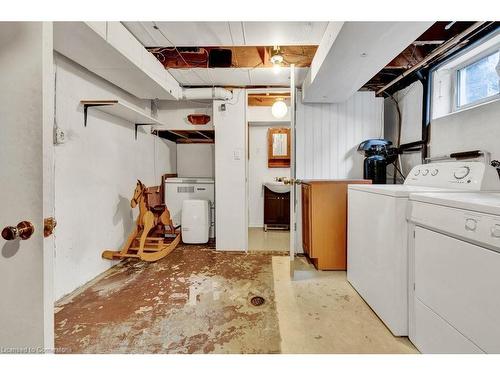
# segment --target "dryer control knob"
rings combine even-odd
[[[425,176],[429,174],[429,169],[425,169],[422,173],[423,176]]]
[[[434,169],[431,171],[431,174],[432,176],[436,176],[438,174],[439,170],[438,169]]]
[[[491,236],[495,238],[500,238],[500,224],[495,224],[495,225],[491,227]]]
[[[470,168],[466,166],[462,167],[461,167],[455,170],[454,175],[455,178],[458,179],[462,179],[466,177],[469,173],[470,172]]]

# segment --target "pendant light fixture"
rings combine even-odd
[[[272,115],[277,119],[281,119],[285,117],[288,111],[288,107],[283,99],[277,99],[273,104],[271,108]]]

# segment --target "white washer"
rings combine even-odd
[[[409,240],[410,274],[409,287],[410,339],[422,353],[500,353],[500,194],[486,193],[448,194],[438,193],[410,194],[411,213],[410,218],[410,229],[414,234]]]
[[[348,185],[348,235],[347,258],[347,279],[392,332],[395,336],[408,336],[408,259],[407,240],[408,227],[406,218],[409,193],[425,192],[496,191],[500,191],[500,180],[496,169],[481,162],[457,162],[456,161],[418,165],[411,170],[403,185]]]
[[[181,214],[183,202],[185,200],[208,200],[210,203],[210,231],[209,238],[215,238],[215,199],[214,180],[210,178],[167,178],[165,181],[165,201],[175,226],[181,225]]]

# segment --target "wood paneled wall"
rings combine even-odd
[[[297,107],[296,136],[296,174],[298,179],[362,178],[362,168],[363,156],[356,151],[360,142],[366,139],[383,137],[383,98],[376,98],[373,92],[358,92],[345,102],[340,104],[310,104],[298,103]]]
[[[296,175],[298,179],[336,179],[347,178],[351,179],[362,178],[363,174],[363,155],[357,152],[358,145],[364,140],[372,138],[383,138],[383,98],[376,98],[373,92],[358,92],[345,102],[340,104],[310,104],[298,103],[296,113]],[[298,202],[297,212],[296,251],[302,252],[301,194],[297,195]]]

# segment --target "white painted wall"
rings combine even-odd
[[[289,100],[286,101],[288,108],[287,114],[281,119],[275,118],[272,114],[271,106],[249,106],[247,109],[247,122],[251,124],[254,123],[260,124],[264,122],[267,123],[289,123],[291,120],[291,114],[289,104]]]
[[[442,116],[431,121],[431,130],[429,148],[429,156],[436,156],[445,155],[455,152],[480,149],[491,152],[493,159],[500,160],[500,147],[498,143],[500,136],[500,128],[497,123],[500,116],[500,102],[499,100]],[[395,97],[400,99],[403,122],[402,143],[419,140],[421,132],[422,100],[422,91],[421,84],[417,82],[398,92]],[[396,132],[396,116],[394,112],[394,105],[390,103],[390,99],[385,99],[385,130],[387,139],[394,139]],[[408,172],[412,167],[421,163],[420,153],[402,156],[404,174]]]
[[[356,92],[346,103],[336,104],[306,104],[299,101],[297,105],[296,122],[296,173],[297,179],[324,179],[363,178],[363,155],[357,152],[358,145],[364,140],[371,138],[379,138],[383,136],[383,99],[375,97],[374,92]],[[301,215],[301,197],[299,185],[297,197],[298,204],[297,213],[297,231],[296,242],[298,251],[302,252]]]
[[[431,127],[430,150],[430,156],[437,156],[454,152],[480,149],[491,152],[492,159],[500,160],[500,128],[499,124],[500,114],[500,100],[488,103],[432,120]]]
[[[401,144],[418,141],[422,140],[422,117],[423,95],[423,87],[421,81],[416,81],[406,88],[399,91],[393,95],[395,100],[398,102],[401,112]],[[398,114],[394,100],[387,97],[384,101],[384,138],[392,141],[395,146],[397,144],[398,130]],[[410,171],[412,167],[422,163],[421,152],[415,152],[401,155],[402,172],[405,175]],[[388,182],[392,182],[392,178],[394,171],[394,167],[388,167]]]
[[[137,212],[132,210],[129,204],[137,178],[147,185],[159,184],[162,174],[175,172],[176,159],[175,144],[149,134],[149,128],[140,129],[137,140],[134,139],[134,125],[91,108],[89,112],[87,127],[83,127],[83,110],[79,103],[83,99],[110,99],[117,98],[138,109],[146,112],[150,111],[150,102],[137,99],[62,56],[56,54],[56,119],[58,127],[66,134],[66,143],[55,146],[55,209],[58,225],[55,237],[56,247],[55,278],[55,296],[59,298],[85,283],[111,266],[113,262],[100,258],[104,249],[119,249],[132,229]]]
[[[217,100],[213,102],[213,121],[216,129],[215,146],[215,176],[216,202],[216,249],[221,250],[246,250],[247,224],[246,180],[245,152],[246,146],[246,99],[245,90],[235,89],[233,93],[233,99],[228,102]],[[225,104],[225,111],[221,110],[221,104]]]
[[[177,171],[178,177],[197,177],[214,178],[214,169],[215,167],[214,162],[215,144],[183,144],[179,143],[177,146]]]
[[[249,126],[249,151],[248,174],[249,218],[249,227],[263,227],[264,205],[264,196],[263,183],[273,181],[275,177],[290,177],[290,168],[268,168],[268,150],[267,137],[268,129],[272,127],[285,127],[282,125],[264,124],[260,125]]]

